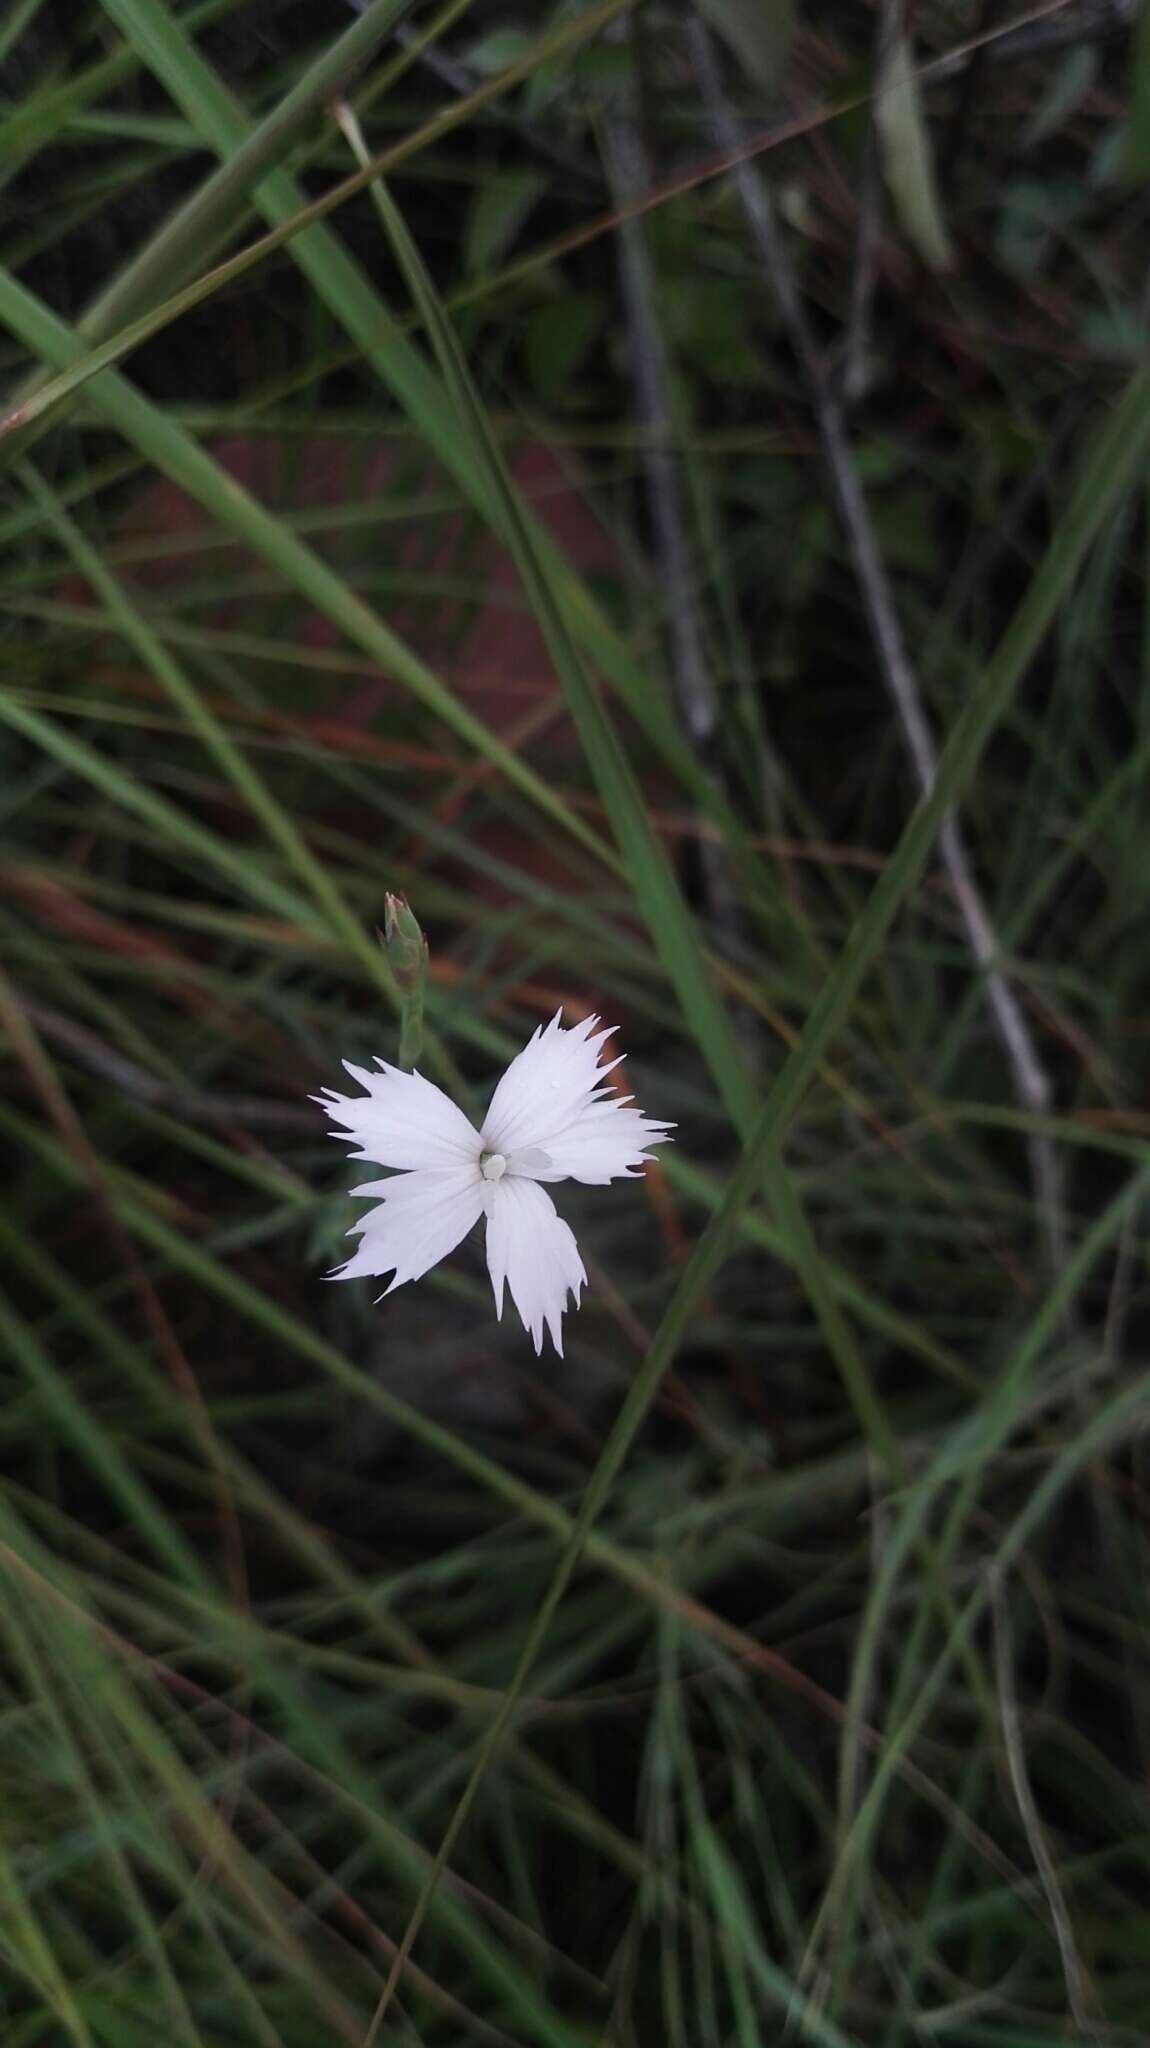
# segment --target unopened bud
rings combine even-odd
[[[408,987],[415,979],[421,983],[426,971],[428,952],[427,941],[405,897],[387,892],[385,899],[384,941],[393,970],[401,986]]]
[[[399,1065],[409,1072],[419,1055],[423,1033],[423,1005],[428,963],[427,940],[405,897],[386,893],[383,940],[401,1000]]]

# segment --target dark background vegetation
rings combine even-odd
[[[1149,2038],[1150,1966],[1145,1454],[1150,863],[1146,487],[1150,41],[1127,4],[723,0],[556,5],[11,0],[0,20],[0,1140],[0,1771],[0,2000],[5,2048],[318,2048],[329,2043],[1022,2048]],[[494,1316],[480,1243],[394,1296],[323,1284],[357,1208],[309,1093],[398,1044],[400,993],[379,931],[388,891],[407,894],[431,945],[422,1067],[477,1109],[506,1059],[554,1009],[617,1023],[639,1104],[679,1128],[642,1185],[559,1190],[592,1279],[561,1360]]]

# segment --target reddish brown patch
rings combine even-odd
[[[558,771],[581,796],[582,754],[544,644],[508,554],[463,503],[453,511],[451,481],[412,462],[410,445],[332,433],[297,441],[239,434],[213,443],[210,452],[223,471],[270,509],[300,514],[395,497],[410,473],[410,515],[368,528],[302,533],[301,538],[354,583],[377,565],[395,570],[399,588],[363,590],[382,621],[471,713],[550,782]],[[181,607],[181,617],[198,627],[267,637],[285,646],[285,666],[256,658],[248,669],[264,698],[261,707],[237,705],[226,693],[208,692],[212,707],[241,740],[253,726],[290,731],[327,748],[386,766],[431,824],[459,823],[469,842],[563,894],[573,887],[563,833],[549,824],[515,826],[494,816],[478,795],[500,772],[416,704],[405,686],[286,585],[280,597],[268,566],[221,528],[180,487],[158,478],[144,489],[121,520],[118,540],[147,546],[125,574],[160,606],[219,571],[225,584],[264,583],[268,595],[239,592]],[[513,480],[576,574],[609,571],[614,559],[611,541],[555,455],[543,444],[528,443],[509,458]],[[109,642],[100,680],[138,698],[164,698],[153,677],[125,661],[122,643]],[[421,833],[396,849],[398,864],[451,873],[453,867]],[[469,862],[454,869],[478,902],[506,902],[514,892],[480,877]],[[60,590],[73,604],[93,601],[83,581],[69,577]],[[287,665],[306,650],[324,655],[327,666]],[[344,806],[338,823],[354,832],[357,822]],[[361,830],[375,834],[379,821],[365,811]],[[419,589],[420,579],[443,579],[444,589]]]
[[[377,528],[365,543],[377,554],[386,549],[397,570],[430,576],[460,574],[488,596],[476,609],[450,594],[431,602],[402,595],[374,600],[380,616],[478,718],[501,736],[530,713],[553,708],[554,718],[544,720],[549,752],[566,726],[565,750],[575,745],[541,635],[523,596],[514,564],[495,539],[479,532],[469,511],[421,513],[421,500],[441,499],[450,486],[431,480],[413,494],[410,526],[395,521]],[[403,456],[397,446],[384,441],[366,457],[359,438],[331,434],[284,446],[270,437],[233,436],[215,443],[210,452],[223,469],[266,505],[300,511],[357,502],[387,491]],[[159,479],[143,492],[122,522],[122,537],[156,544],[156,559],[133,565],[132,580],[156,589],[176,585],[202,557],[185,544],[201,535],[207,560],[224,560],[238,572],[259,572],[263,566],[246,548],[214,530],[202,508],[176,485]],[[510,457],[513,479],[576,572],[610,569],[614,558],[609,538],[549,448],[528,442]],[[366,659],[363,682],[316,674],[314,715],[356,728],[379,727],[390,705],[402,700],[402,686]],[[339,630],[313,608],[304,609],[292,629],[297,644],[314,649],[347,649]],[[199,616],[200,624],[250,630],[252,606],[234,598]],[[324,552],[326,539],[305,534],[304,539]],[[69,579],[68,596],[77,598],[81,587]],[[168,553],[159,546],[165,538],[175,543]]]

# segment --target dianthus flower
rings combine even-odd
[[[564,1030],[558,1011],[511,1062],[496,1087],[480,1132],[444,1092],[424,1078],[376,1060],[378,1071],[342,1063],[365,1094],[347,1097],[327,1088],[314,1098],[341,1129],[333,1134],[358,1146],[351,1156],[393,1169],[391,1177],[355,1186],[352,1195],[379,1199],[348,1234],[360,1236],[359,1248],[330,1278],[394,1275],[385,1293],[426,1273],[457,1246],[482,1215],[486,1217],[486,1257],[500,1318],[506,1285],[538,1355],[545,1324],[561,1356],[563,1318],[569,1293],[577,1306],[586,1275],[573,1234],[542,1186],[570,1179],[596,1186],[636,1174],[673,1125],[648,1119],[607,1078],[623,1057],[599,1064],[599,1049],[613,1033],[593,1017]]]

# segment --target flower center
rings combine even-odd
[[[507,1166],[506,1156],[498,1152],[484,1152],[480,1158],[480,1173],[486,1181],[497,1182],[504,1176]]]

